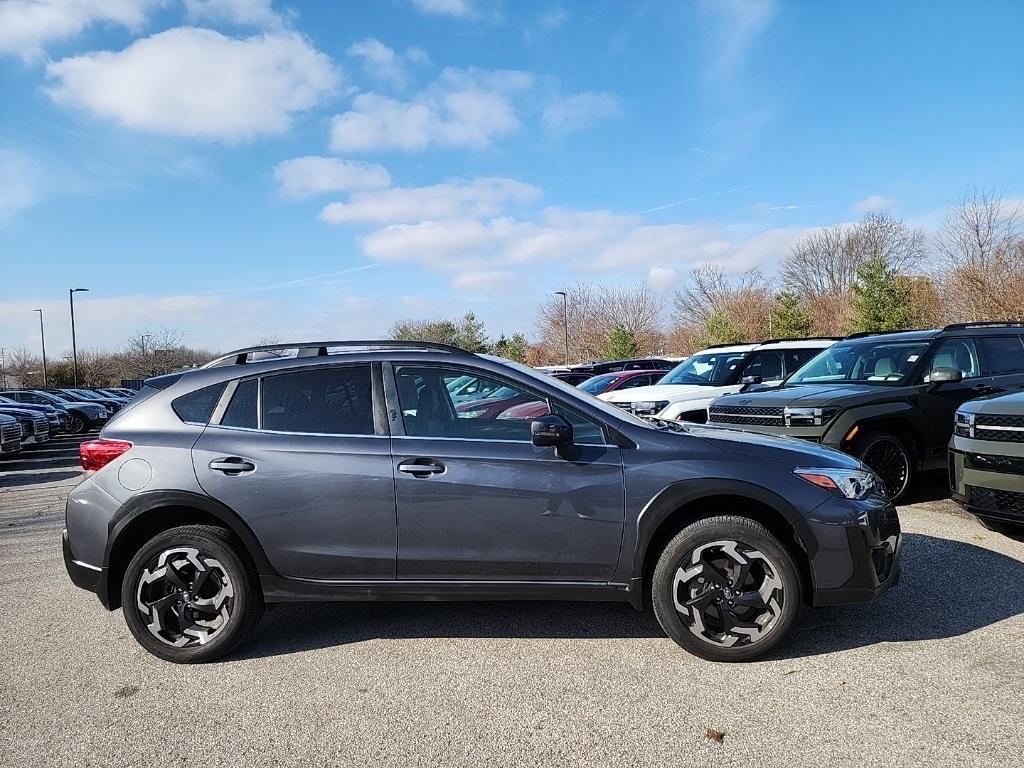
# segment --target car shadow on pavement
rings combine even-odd
[[[873,603],[802,611],[791,637],[767,658],[789,658],[835,652],[883,642],[903,642],[954,637],[1024,613],[1024,563],[984,547],[920,534],[905,534],[902,582]],[[371,602],[363,603],[305,603],[280,605],[270,611],[253,636],[232,658],[267,657],[376,639],[460,638],[572,639],[665,637],[649,610],[641,614],[621,603],[509,602]]]
[[[883,642],[906,642],[956,637],[1024,613],[1024,562],[983,547],[959,541],[913,533],[904,534],[901,583],[872,603],[802,611],[792,634],[784,645],[771,654],[771,658],[790,658],[841,651]]]

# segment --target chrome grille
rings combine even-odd
[[[766,426],[784,426],[784,409],[780,407],[746,406],[734,405],[715,405],[710,408],[709,415],[709,422],[716,423],[727,423]]]
[[[985,414],[975,414],[974,421],[974,438],[979,439],[1003,442],[1024,442],[1024,416]]]
[[[0,442],[5,450],[15,450],[20,447],[21,437],[21,429],[19,423],[14,423],[3,426],[0,430]]]

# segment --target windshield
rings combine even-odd
[[[51,399],[55,399],[62,402],[73,402],[70,396],[66,394],[60,393],[39,393],[41,396],[50,398]]]
[[[578,388],[583,390],[593,395],[601,394],[605,391],[619,378],[619,374],[602,374],[587,379],[578,385]]]
[[[81,398],[89,400],[98,400],[102,399],[99,395],[85,390],[76,389],[72,389],[70,392],[81,397]]]
[[[719,386],[729,383],[737,370],[750,356],[751,352],[707,352],[693,355],[668,372],[657,384]]]
[[[928,347],[928,341],[887,341],[876,339],[854,343],[834,345],[815,357],[793,374],[788,383],[832,383],[897,384],[904,380]]]

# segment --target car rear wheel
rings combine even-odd
[[[246,558],[240,554],[228,530],[213,526],[191,525],[166,530],[147,542],[129,563],[121,588],[123,612],[130,631],[144,648],[160,658],[177,663],[195,663],[209,661],[227,654],[241,642],[263,614],[264,606],[257,574]]]
[[[772,649],[785,638],[794,623],[800,605],[801,589],[798,567],[785,548],[764,526],[746,517],[721,516],[700,520],[686,527],[669,542],[661,553],[652,580],[652,601],[656,617],[667,634],[685,650],[707,660],[733,662],[754,660]]]
[[[866,434],[857,446],[856,455],[881,478],[889,498],[895,502],[899,502],[905,497],[913,479],[914,467],[913,455],[903,440],[893,434],[882,432],[873,432]]]

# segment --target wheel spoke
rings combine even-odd
[[[191,590],[193,594],[199,594],[200,590],[206,583],[210,577],[212,572],[209,568],[203,570],[198,572],[193,582]]]
[[[731,586],[728,576],[711,563],[707,561],[703,561],[703,575],[709,580],[713,582],[719,587],[725,588]]]
[[[175,586],[180,589],[186,589],[187,585],[180,572],[169,558],[166,564],[166,571],[165,578]]]
[[[721,591],[717,589],[710,589],[695,597],[683,602],[686,607],[700,611],[705,610],[708,605],[715,599],[721,596]]]
[[[155,613],[160,613],[172,606],[176,601],[180,599],[180,597],[176,592],[164,596],[146,604],[152,614]]]

